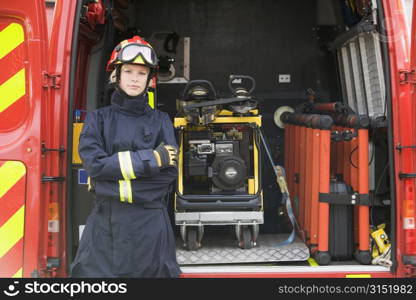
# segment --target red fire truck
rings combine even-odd
[[[283,106],[295,108],[305,102],[326,103],[341,102],[360,115],[365,115],[370,119],[369,162],[369,213],[366,225],[369,235],[382,228],[382,243],[390,248],[384,264],[373,262],[383,251],[375,236],[368,236],[366,248],[372,257],[369,263],[361,263],[352,256],[320,264],[315,260],[305,236],[301,234],[306,223],[300,220],[303,199],[291,191],[295,214],[300,222],[297,241],[308,251],[304,257],[268,259],[280,246],[270,247],[260,253],[263,236],[276,236],[290,232],[287,213],[279,199],[280,193],[271,169],[263,168],[263,202],[264,222],[260,227],[258,245],[250,249],[235,249],[256,256],[253,260],[237,260],[238,254],[230,252],[232,257],[205,262],[201,254],[225,253],[208,242],[196,251],[183,250],[180,240],[181,234],[174,223],[183,277],[416,277],[416,128],[416,9],[413,1],[397,0],[334,1],[320,0],[262,1],[233,0],[215,1],[111,0],[47,1],[1,0],[0,9],[0,277],[67,277],[92,201],[86,189],[84,172],[77,153],[77,138],[86,112],[108,104],[106,62],[113,47],[122,39],[138,34],[146,38],[156,47],[161,63],[158,82],[153,85],[154,105],[170,114],[173,121],[176,111],[176,100],[190,79],[210,79],[222,93],[227,89],[226,82],[231,74],[248,74],[256,79],[260,114],[275,160],[283,162],[283,153],[290,155],[285,147],[286,131],[274,123],[274,112]],[[350,247],[357,247],[357,221],[352,220],[353,240]],[[354,149],[350,148],[345,161],[354,165]],[[304,181],[288,178],[289,188]],[[311,219],[318,219],[320,215],[310,215]],[[288,171],[288,175],[297,176],[296,172]],[[351,218],[358,213],[352,209]]]

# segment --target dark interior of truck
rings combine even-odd
[[[256,101],[262,129],[274,163],[285,168],[292,206],[297,225],[292,223],[272,166],[265,150],[261,152],[261,180],[263,222],[259,225],[258,240],[245,249],[237,242],[234,226],[227,226],[220,222],[218,226],[204,226],[204,234],[197,249],[190,250],[179,225],[175,224],[175,184],[166,199],[177,243],[181,266],[247,264],[262,264],[310,266],[309,258],[314,258],[321,265],[354,264],[371,265],[375,258],[384,252],[375,233],[383,231],[387,237],[381,241],[386,245],[394,241],[391,214],[391,201],[388,135],[389,117],[388,79],[385,60],[385,45],[379,41],[383,34],[379,21],[382,16],[380,7],[374,7],[374,1],[349,1],[303,0],[281,1],[264,0],[260,1],[238,0],[206,1],[202,0],[102,1],[107,6],[104,24],[94,23],[88,17],[91,1],[84,0],[79,21],[77,74],[82,74],[75,93],[73,123],[82,123],[86,112],[109,105],[107,61],[114,46],[124,39],[136,34],[143,37],[152,44],[158,53],[161,71],[155,92],[156,109],[167,112],[173,121],[178,115],[177,104],[187,84],[193,80],[205,80],[211,82],[219,99],[232,97],[228,82],[231,75],[247,75],[255,79],[255,88],[251,95]],[[341,137],[345,143],[354,140],[357,144],[340,149],[331,145],[338,156],[329,158],[331,166],[341,164],[353,174],[358,171],[358,131],[365,129],[368,135],[366,143],[368,163],[366,167],[368,190],[365,194],[347,182],[346,175],[338,174],[339,168],[331,169],[331,193],[358,195],[359,201],[336,203],[329,201],[330,214],[340,213],[340,217],[329,221],[329,244],[333,235],[349,235],[348,239],[330,247],[331,258],[316,256],[315,250],[319,246],[311,239],[312,225],[320,217],[303,206],[309,190],[301,192],[300,185],[313,182],[314,173],[308,167],[302,172],[296,169],[296,161],[311,161],[313,150],[308,143],[301,145],[291,142],[290,151],[288,132],[295,132],[295,127],[308,127],[307,115],[331,115],[335,127],[331,127],[331,144]],[[81,162],[72,163],[72,176],[70,229],[72,237],[70,256],[75,255],[82,228],[93,204],[93,196],[87,191]],[[347,130],[321,104],[339,103],[344,114],[357,117],[363,127]],[[362,225],[359,220],[362,205],[368,210],[368,240],[365,258],[356,256]],[[293,230],[296,226],[295,246],[281,245],[280,255],[267,257]],[[197,260],[198,255],[210,256],[210,252],[218,254],[222,259]],[[287,116],[287,127],[276,124],[276,115],[283,120],[283,113]],[[350,180],[359,175],[347,175]],[[340,246],[341,254],[336,254]]]

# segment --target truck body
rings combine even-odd
[[[190,67],[186,62],[186,50],[183,77],[172,84],[158,83],[156,90],[158,108],[172,113],[176,95],[182,89],[181,82],[190,68],[192,78],[210,76],[214,80],[222,75],[237,72],[251,72],[251,76],[265,79],[258,84],[259,97],[267,100],[260,109],[264,123],[270,122],[267,136],[283,148],[283,131],[273,131],[272,115],[275,107],[308,101],[304,94],[305,87],[313,86],[322,102],[348,98],[342,88],[340,63],[334,55],[320,49],[322,37],[335,41],[341,25],[327,16],[329,1],[289,1],[254,3],[226,0],[218,4],[205,4],[201,1],[179,1],[177,9],[167,1],[157,1],[157,5],[148,1],[83,1],[3,0],[0,7],[0,277],[66,277],[75,254],[81,229],[78,217],[87,218],[91,202],[81,203],[74,198],[83,198],[78,174],[80,166],[74,167],[77,122],[85,117],[85,111],[105,105],[106,89],[105,63],[116,42],[129,33],[128,22],[149,37],[151,32],[161,31],[170,26],[185,36],[191,36]],[[181,265],[184,277],[416,277],[416,185],[416,132],[414,124],[416,119],[416,9],[413,4],[413,15],[405,1],[397,0],[372,1],[373,13],[379,21],[376,25],[381,53],[379,59],[383,64],[386,125],[382,131],[387,140],[386,149],[382,153],[387,165],[388,204],[374,210],[374,218],[389,224],[387,232],[391,245],[391,266],[365,265],[350,261],[336,261],[326,266],[318,266],[311,260],[296,262]],[[267,223],[262,229],[264,234],[282,232],[281,221],[274,223],[275,214],[265,217]],[[282,89],[278,74],[292,73],[292,83]],[[272,179],[264,181],[269,198],[276,198]],[[277,209],[271,200],[265,200],[265,212]],[[275,27],[274,12],[280,17],[279,27]],[[224,14],[220,19],[210,18],[219,11]],[[165,95],[173,95],[172,100],[163,102]],[[375,185],[383,181],[376,176]],[[229,53],[237,47],[242,51]],[[143,18],[143,10],[150,16]]]

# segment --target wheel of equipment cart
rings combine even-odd
[[[314,256],[314,257],[316,261],[319,265],[328,265],[331,261],[331,257],[329,253],[327,252],[325,252],[317,251]]]
[[[245,225],[241,227],[240,235],[239,240],[239,247],[243,249],[251,249],[253,245],[252,240],[252,232],[249,227]]]
[[[197,250],[199,248],[198,245],[199,243],[197,237],[197,228],[195,227],[189,227],[187,230],[187,239],[186,243],[187,247],[188,250],[193,251]]]
[[[372,260],[372,257],[369,251],[364,251],[356,250],[354,254],[355,257],[358,262],[364,265],[368,265],[371,264]]]

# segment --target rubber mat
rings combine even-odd
[[[177,259],[180,265],[185,265],[224,264],[251,263],[277,262],[306,261],[309,257],[309,250],[305,244],[298,238],[291,244],[282,246],[275,246],[280,242],[285,241],[288,235],[266,234],[261,234],[257,240],[257,246],[251,249],[242,249],[237,246],[237,240],[221,238],[214,236],[204,236],[201,248],[195,251],[189,251],[184,249],[182,240],[177,238]]]

